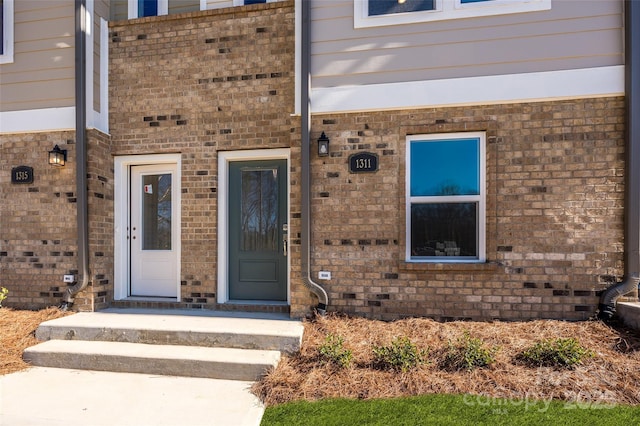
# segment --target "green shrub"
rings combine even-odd
[[[463,370],[471,370],[478,367],[485,367],[495,363],[495,355],[498,351],[498,347],[489,348],[485,347],[485,343],[480,338],[472,338],[467,331],[458,340],[455,344],[450,341],[446,350],[441,365],[443,369],[456,371]]]
[[[527,364],[533,366],[539,366],[562,367],[572,368],[581,363],[584,359],[594,356],[593,352],[588,350],[581,346],[577,340],[573,338],[558,338],[556,339],[547,339],[536,342],[535,344],[521,353],[519,358]]]
[[[393,340],[389,346],[377,346],[373,348],[374,358],[374,366],[381,369],[388,369],[405,372],[421,364],[425,363],[428,355],[428,350],[420,350],[406,337],[398,337]]]
[[[344,339],[340,336],[330,334],[325,338],[325,342],[318,349],[321,357],[326,361],[347,369],[351,364],[353,356],[352,351],[343,347]]]
[[[8,293],[9,293],[8,289],[4,287],[0,287],[0,307],[2,307],[2,302],[8,297]]]

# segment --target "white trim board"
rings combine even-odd
[[[311,90],[311,104],[313,113],[350,112],[430,107],[442,107],[544,101],[578,98],[624,95],[624,65],[616,66],[582,69],[502,75],[393,83],[323,88],[316,88]]]
[[[54,131],[75,130],[76,125],[75,120],[75,107],[52,108],[0,112],[0,133],[26,133],[35,132]]]
[[[181,175],[182,171],[181,162],[182,154],[151,154],[147,155],[131,155],[115,157],[114,162],[114,300],[122,300],[129,297],[129,253],[127,237],[127,227],[129,211],[129,188],[130,182],[129,167],[133,165],[168,164],[175,164],[177,169],[176,182],[181,184]],[[178,261],[177,270],[177,301],[180,302],[181,250],[181,239],[177,237],[176,248]],[[182,227],[181,214],[181,189],[176,192],[176,203],[177,209],[172,216]]]

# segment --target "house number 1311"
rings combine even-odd
[[[378,158],[377,154],[365,152],[362,153],[354,154],[349,157],[349,164],[350,172],[353,173],[376,172],[378,169]]]
[[[369,158],[359,158],[357,159],[356,160],[356,169],[370,169],[371,167],[371,159]]]

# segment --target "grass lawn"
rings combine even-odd
[[[450,395],[437,394],[404,398],[363,400],[331,399],[313,402],[300,401],[283,404],[267,408],[260,426],[291,425],[319,426],[342,425],[457,425],[561,425],[565,426],[576,425],[582,426],[595,425],[629,425],[636,424],[640,418],[640,406],[615,406],[565,401],[504,399],[471,395]]]

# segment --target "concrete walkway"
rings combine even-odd
[[[152,426],[259,425],[264,409],[260,402],[249,390],[253,382],[107,372],[35,367],[21,372],[0,376],[0,426],[58,425],[73,426]]]
[[[265,314],[217,313],[204,311],[125,309],[111,309],[93,313],[80,313],[40,324],[36,336],[45,342],[25,350],[25,357],[38,367],[0,377],[0,426],[48,425],[85,426],[158,426],[162,425],[177,426],[259,426],[265,408],[250,391],[253,382],[267,367],[263,367],[249,379],[233,369],[248,365],[245,358],[265,353],[270,354],[298,350],[302,339],[303,325],[281,315]],[[193,363],[210,362],[212,356],[221,366],[205,364],[202,368],[179,362],[183,359]],[[117,356],[112,355],[113,347],[127,351]],[[50,346],[61,346],[64,350],[55,352]],[[217,374],[218,369],[226,374]]]

